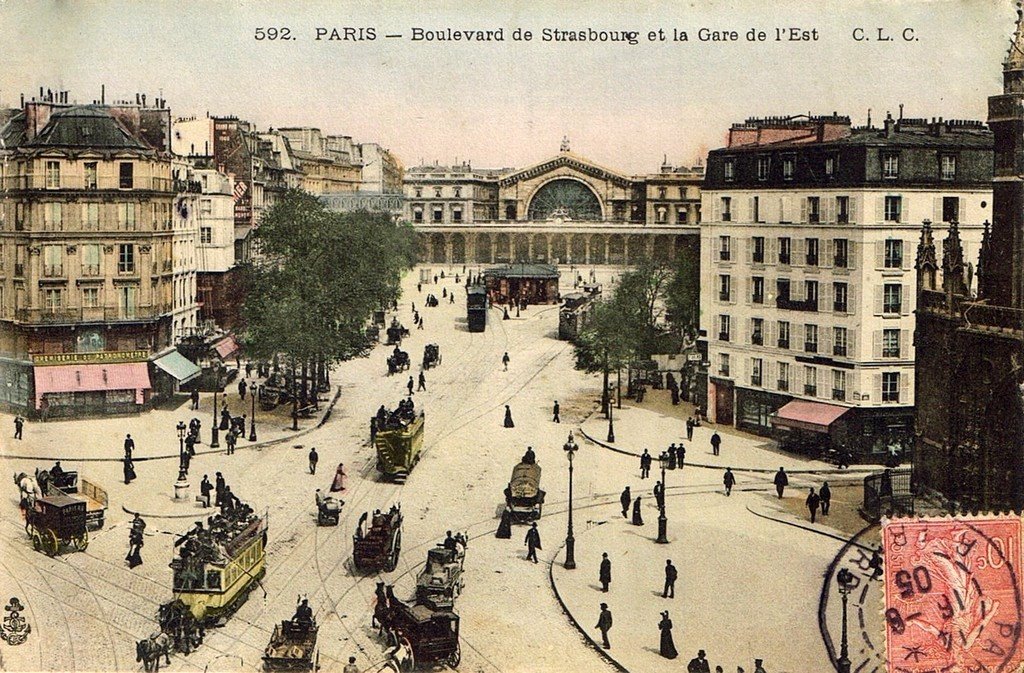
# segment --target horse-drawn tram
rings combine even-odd
[[[411,398],[400,402],[396,410],[378,415],[374,441],[377,453],[377,467],[384,478],[403,484],[409,473],[418,461],[422,449],[425,417],[422,411],[417,415]]]
[[[486,328],[487,316],[487,301],[486,286],[482,285],[466,285],[467,299],[467,327],[470,332],[484,332]]]
[[[267,537],[267,518],[255,514],[249,506],[238,502],[234,507],[208,519],[208,525],[204,528],[201,521],[175,543],[179,555],[172,561],[174,598],[184,603],[196,619],[205,624],[214,624],[232,612],[243,603],[254,586],[265,572],[265,549]]]

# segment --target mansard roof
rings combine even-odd
[[[133,135],[101,106],[85,105],[71,107],[53,112],[44,128],[33,138],[20,145],[26,148],[85,148],[152,151],[152,148]]]

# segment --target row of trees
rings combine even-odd
[[[339,213],[328,211],[316,197],[298,190],[289,191],[269,209],[254,232],[254,244],[259,252],[258,259],[245,270],[246,299],[243,309],[243,340],[247,353],[256,360],[275,361],[282,355],[290,362],[293,374],[289,377],[294,417],[304,399],[311,374],[315,386],[323,382],[331,364],[354,357],[367,347],[365,329],[374,311],[389,306],[399,298],[401,275],[415,263],[415,238],[411,224],[394,222],[388,214],[367,212]],[[302,369],[301,383],[296,382],[295,370]]]
[[[576,367],[585,371],[604,373],[603,410],[607,413],[609,372],[629,367],[632,363],[649,360],[655,353],[678,352],[684,342],[693,340],[696,334],[699,312],[697,288],[693,275],[697,262],[685,250],[672,265],[647,259],[636,267],[622,274],[613,295],[596,304],[586,324],[578,334],[575,346]]]

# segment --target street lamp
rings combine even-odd
[[[613,418],[613,409],[614,405],[609,399],[608,410],[608,428],[607,441],[614,444],[615,440]]]
[[[219,367],[214,366],[214,387],[213,410],[213,417],[211,427],[211,437],[210,448],[219,448],[219,431],[217,414],[218,400],[218,396],[220,377]]]
[[[250,395],[252,403],[251,410],[251,423],[249,436],[248,438],[251,443],[257,441],[256,422],[256,394],[255,387],[252,387],[250,391]]]
[[[180,420],[176,427],[179,439],[179,474],[178,481],[183,482],[187,479],[187,473],[185,467],[186,454],[185,453],[184,441],[186,429],[186,424]]]
[[[572,431],[570,431],[567,442],[563,445],[563,449],[566,453],[569,463],[569,498],[568,521],[566,544],[566,553],[564,565],[564,569],[576,569],[574,554],[573,517],[572,503],[573,501],[573,457],[578,448],[575,442]]]
[[[851,662],[848,655],[847,618],[847,609],[848,595],[854,587],[855,579],[852,572],[846,568],[841,568],[837,574],[837,581],[842,600],[842,620],[841,647],[839,659],[837,661],[837,669],[839,673],[850,673],[851,669]]]
[[[669,460],[667,453],[663,451],[658,458],[661,471],[661,498],[659,499],[658,536],[655,543],[663,544],[667,544],[667,522],[665,498],[666,498],[666,467]]]

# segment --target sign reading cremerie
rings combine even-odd
[[[146,361],[149,354],[147,350],[136,350],[134,351],[122,351],[79,353],[39,354],[31,355],[34,366],[81,364],[95,364],[118,363]]]

